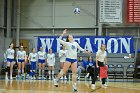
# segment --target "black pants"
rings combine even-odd
[[[87,69],[87,73],[89,73],[89,77],[93,78],[92,79],[93,81],[94,77],[94,73],[95,67],[93,66],[89,66]]]
[[[94,77],[92,80],[92,84],[95,84],[95,82],[97,79],[97,77],[100,72],[100,67],[104,66],[104,63],[99,61],[98,60],[98,64],[99,68],[95,67],[97,66],[95,64]],[[102,78],[102,84],[105,84],[106,78]]]

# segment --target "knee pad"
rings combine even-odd
[[[63,75],[64,73],[63,69],[62,71],[61,69],[60,74]]]

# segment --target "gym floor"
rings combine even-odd
[[[53,86],[53,81],[49,80],[12,80],[10,81],[0,80],[0,93],[71,93],[72,91],[71,85],[71,81],[60,81],[59,87],[57,87]],[[108,88],[101,88],[100,86],[100,82],[97,82],[96,85],[96,89],[91,91],[90,86],[91,81],[78,81],[78,89],[77,93],[139,93],[140,91],[140,83],[132,82],[109,82],[108,85],[109,85]]]

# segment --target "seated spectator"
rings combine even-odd
[[[94,76],[94,74],[95,62],[94,62],[92,57],[90,57],[92,56],[88,57],[87,66],[87,73],[86,77],[91,78],[89,77],[93,78]]]
[[[77,79],[79,80],[81,76],[81,72],[84,71],[86,71],[86,66],[87,62],[85,60],[84,61],[82,57],[79,57],[79,61],[77,63],[77,68],[78,78]]]

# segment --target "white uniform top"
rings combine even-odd
[[[5,55],[6,53],[5,57],[6,59],[9,58],[10,59],[14,59],[14,53],[15,53],[14,49],[9,49],[11,48],[7,49]]]
[[[36,54],[38,54],[38,59],[45,60],[46,58],[46,52],[42,52],[40,51]]]
[[[98,56],[98,61],[103,62],[104,62],[106,57],[107,57],[107,55],[106,51],[102,52],[101,50],[98,50],[96,54],[97,58]]]
[[[66,60],[66,56],[67,50],[60,50],[59,53],[60,62],[65,62]]]
[[[29,56],[29,61],[36,62],[38,58],[37,57],[37,53],[30,53]]]
[[[26,51],[18,51],[17,54],[17,59],[25,60],[26,58]]]
[[[51,54],[47,54],[47,60],[48,64],[55,64],[55,54],[53,53]]]
[[[66,46],[67,51],[66,58],[75,59],[77,59],[77,49],[81,50],[79,51],[83,51],[85,50],[81,48],[78,43],[74,41],[75,42],[66,42],[60,39],[62,38],[60,36],[59,41],[59,42],[65,46]]]

